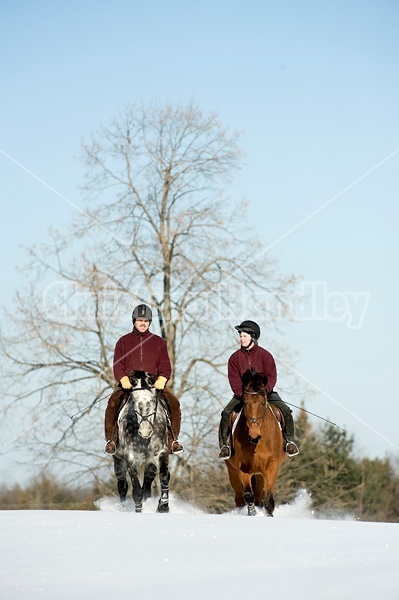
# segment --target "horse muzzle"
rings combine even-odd
[[[142,421],[139,427],[138,432],[141,437],[145,439],[147,439],[151,437],[153,433],[153,428],[151,424],[147,421]]]
[[[262,436],[260,435],[258,435],[255,437],[248,436],[249,442],[255,445],[260,441]]]

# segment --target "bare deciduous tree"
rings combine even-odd
[[[7,396],[14,408],[19,405],[29,408],[30,421],[24,421],[19,442],[35,454],[38,464],[57,462],[58,468],[64,463],[68,473],[85,473],[89,468],[93,477],[102,477],[110,461],[102,456],[103,440],[102,424],[106,399],[113,388],[112,358],[115,341],[131,327],[130,314],[136,302],[149,303],[155,314],[153,329],[165,338],[174,371],[170,385],[181,399],[183,416],[183,437],[188,452],[174,463],[176,474],[190,476],[216,450],[219,409],[230,398],[226,377],[226,365],[232,338],[232,326],[241,318],[253,318],[263,323],[272,318],[277,305],[282,310],[295,282],[294,277],[282,277],[246,225],[244,205],[231,208],[222,191],[233,179],[242,162],[237,136],[223,129],[215,115],[205,115],[194,105],[179,107],[154,105],[147,107],[129,106],[110,126],[93,135],[83,148],[87,172],[85,187],[86,205],[67,232],[53,232],[50,243],[29,249],[29,289],[18,294],[1,337],[3,365],[7,364]]]

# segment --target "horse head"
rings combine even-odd
[[[133,403],[139,426],[138,433],[142,438],[147,439],[151,437],[153,433],[153,425],[155,418],[157,406],[157,396],[154,384],[157,377],[142,371],[135,371],[131,374],[130,379],[132,386],[130,397]]]
[[[267,376],[257,373],[253,368],[245,372],[242,377],[243,390],[242,394],[244,406],[244,415],[246,419],[248,427],[248,438],[251,443],[256,444],[261,440],[261,424],[266,415],[267,403]]]

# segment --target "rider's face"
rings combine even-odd
[[[246,348],[251,345],[252,339],[250,334],[246,332],[242,331],[240,333],[240,342],[242,347]]]
[[[134,326],[138,332],[142,333],[146,332],[149,328],[150,323],[148,319],[136,319],[134,325]]]

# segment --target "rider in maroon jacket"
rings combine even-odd
[[[288,456],[296,456],[299,452],[297,445],[293,442],[294,432],[294,424],[291,410],[282,400],[274,388],[277,381],[277,373],[275,361],[271,353],[257,344],[260,336],[260,326],[253,321],[247,320],[234,328],[240,333],[241,348],[230,356],[228,363],[228,377],[234,396],[221,413],[220,432],[221,448],[219,458],[226,460],[231,456],[229,420],[233,411],[239,412],[242,407],[242,375],[249,369],[253,369],[268,378],[267,389],[267,399],[270,404],[275,404],[282,412],[285,423],[283,434],[286,441],[285,449]]]
[[[114,354],[113,368],[115,378],[119,383],[109,399],[107,408],[105,412],[105,437],[106,441],[105,452],[111,455],[115,453],[117,432],[116,427],[117,415],[123,399],[127,397],[132,386],[129,377],[133,371],[144,371],[156,376],[155,388],[163,392],[164,399],[168,406],[171,422],[171,438],[169,442],[171,453],[178,454],[184,451],[183,447],[178,440],[181,416],[179,400],[169,390],[165,389],[165,385],[171,374],[172,370],[166,344],[162,338],[150,332],[149,327],[152,320],[152,310],[147,306],[143,304],[136,307],[132,312],[133,331],[120,338],[116,344]]]
[[[115,379],[120,382],[123,377],[130,375],[135,370],[140,370],[163,377],[167,380],[169,379],[172,371],[166,345],[163,339],[144,328],[142,320],[136,320],[133,331],[120,338],[115,346],[113,366]]]

